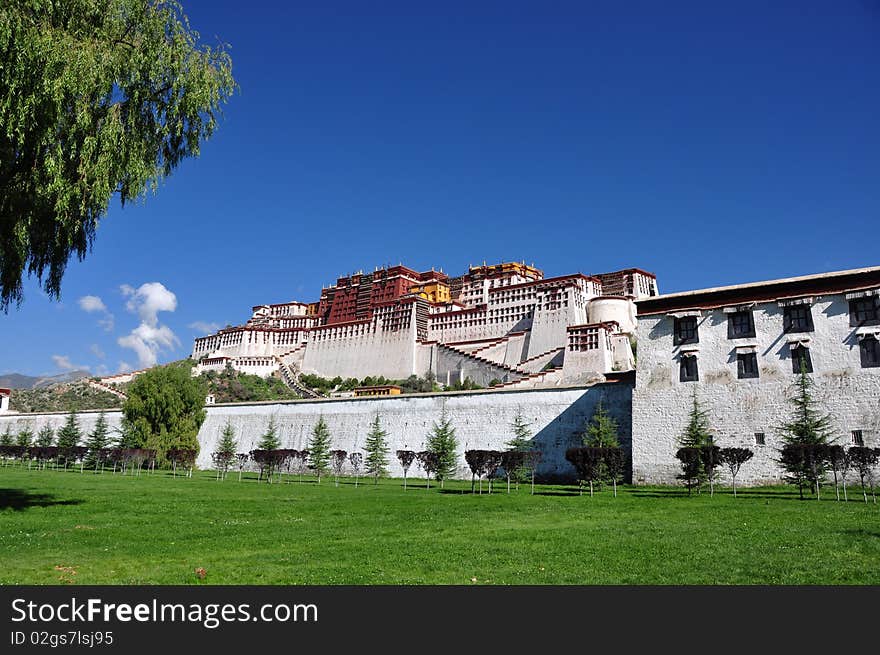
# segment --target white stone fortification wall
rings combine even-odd
[[[325,340],[311,340],[306,347],[302,362],[301,369],[306,372],[314,372],[323,377],[331,378],[337,376],[363,378],[367,376],[383,376],[395,379],[405,379],[415,372],[416,359],[415,354],[416,347],[414,327],[397,331],[372,331],[366,334]]]
[[[438,345],[435,349],[436,357],[433,363],[434,367],[431,371],[435,376],[436,380],[442,384],[450,384],[463,381],[468,378],[481,386],[488,386],[492,380],[511,381],[513,373],[503,367],[487,362],[478,360],[471,356]]]
[[[373,398],[275,403],[216,405],[208,408],[208,416],[199,433],[200,450],[198,466],[211,468],[210,453],[215,449],[227,420],[235,428],[240,452],[255,448],[271,417],[275,418],[282,447],[306,449],[312,428],[320,416],[324,417],[333,438],[333,448],[361,452],[373,417],[379,413],[382,427],[388,432],[390,475],[401,477],[403,472],[394,454],[397,449],[423,450],[434,421],[438,420],[444,406],[455,429],[459,445],[459,477],[470,478],[463,454],[468,449],[504,449],[511,437],[510,424],[519,410],[533,431],[535,445],[544,453],[539,472],[542,476],[568,478],[575,472],[563,455],[567,448],[579,444],[577,435],[591,415],[599,398],[618,420],[622,445],[629,446],[630,436],[629,410],[631,387],[620,382],[584,388],[403,396],[395,398]],[[414,463],[409,476],[418,476],[422,473]]]
[[[718,445],[748,447],[755,452],[754,458],[743,466],[736,482],[746,484],[781,481],[781,472],[776,462],[781,441],[777,426],[791,417],[790,388],[795,379],[789,348],[783,329],[782,310],[774,303],[760,303],[754,308],[755,338],[727,339],[727,315],[720,310],[708,310],[699,319],[699,343],[684,348],[698,347],[699,382],[679,382],[679,346],[673,346],[673,318],[655,315],[640,317],[637,333],[638,346],[637,379],[633,399],[633,469],[635,482],[656,483],[673,482],[680,469],[674,456],[678,438],[687,423],[694,388],[702,405],[709,411],[709,419]],[[862,430],[865,445],[880,446],[880,368],[861,368],[857,337],[849,322],[848,305],[841,294],[819,298],[812,308],[815,331],[797,335],[809,338],[815,396],[823,410],[831,414],[840,445],[849,445],[852,430]],[[737,379],[736,345],[757,344],[759,379]],[[755,445],[755,432],[765,433],[766,446]]]
[[[33,432],[34,436],[48,424],[56,431],[65,424],[69,413],[59,412],[52,413],[18,414],[10,414],[0,417],[0,434],[5,433],[7,426],[11,426],[11,433],[16,434],[27,427]],[[86,436],[94,430],[95,424],[100,414],[100,410],[77,412],[77,420],[83,439],[80,445],[85,445]],[[111,438],[115,439],[117,435],[116,431],[121,425],[122,414],[120,410],[105,410],[105,418],[110,432]]]
[[[567,344],[567,326],[586,323],[586,309],[573,307],[574,303],[570,300],[571,306],[552,310],[537,310],[532,326],[529,342],[527,358],[531,358]]]

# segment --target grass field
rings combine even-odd
[[[400,480],[382,480],[379,485],[345,479],[337,488],[332,479],[266,485],[250,479],[239,483],[235,475],[220,483],[207,471],[185,480],[162,473],[138,476],[0,468],[0,583],[7,584],[615,584],[880,584],[880,505],[865,505],[854,488],[847,503],[835,502],[832,488],[821,501],[798,499],[796,491],[788,488],[743,489],[737,499],[728,492],[690,497],[681,489],[624,487],[616,499],[606,490],[591,498],[568,486],[539,486],[532,497],[526,487],[507,495],[502,484],[490,495],[469,495],[469,483],[453,483],[442,491],[413,479],[405,492]],[[206,569],[204,581],[195,574],[196,568]]]

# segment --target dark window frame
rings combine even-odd
[[[755,445],[759,445],[762,446],[766,445],[766,438],[765,433],[761,432],[754,433]]]
[[[784,332],[810,332],[814,331],[814,325],[812,315],[811,306],[807,304],[798,304],[784,307]],[[801,316],[793,316],[793,314],[804,314]]]
[[[744,379],[759,378],[759,373],[757,357],[757,353],[737,353],[737,363],[738,379]]]
[[[856,430],[851,430],[851,445],[856,446],[864,446],[864,442],[863,431],[860,429]]]
[[[871,368],[880,367],[880,343],[874,336],[870,335],[861,339],[859,343],[860,361],[862,368]]]
[[[699,382],[699,373],[697,360],[696,356],[689,355],[680,357],[680,382]]]
[[[878,307],[878,296],[866,296],[868,297],[857,298],[849,301],[850,326],[853,327],[876,325],[880,324],[880,307]]]
[[[689,317],[674,318],[673,335],[674,345],[688,344],[695,343],[699,343],[699,332],[698,317],[694,316],[687,316]],[[686,337],[681,336],[683,331],[693,333]],[[688,326],[692,322],[692,327]],[[682,324],[687,322],[687,326]]]
[[[794,346],[790,346],[790,351],[792,362],[792,370],[794,374],[800,374],[800,363],[802,359],[805,360],[807,373],[813,373],[813,368],[811,356],[809,348],[801,344],[798,344]]]
[[[728,339],[745,338],[754,338],[756,334],[753,314],[751,310],[745,310],[728,314]],[[745,318],[745,324],[741,321]]]

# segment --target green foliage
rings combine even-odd
[[[783,442],[779,461],[786,473],[785,480],[791,484],[797,485],[802,495],[804,486],[808,484],[818,492],[819,486],[827,470],[823,447],[829,444],[833,437],[832,419],[829,414],[821,412],[813,396],[813,382],[802,359],[800,372],[791,387],[788,400],[792,407],[791,419],[776,428]]]
[[[172,448],[198,451],[199,446],[197,436],[200,427],[206,416],[204,408],[205,390],[203,381],[199,378],[193,378],[190,373],[191,362],[187,362],[153,368],[137,376],[128,387],[128,397],[123,406],[123,413],[126,423],[124,428],[125,438],[135,442],[134,446],[157,450],[157,464],[161,466],[167,464],[165,453]]]
[[[5,432],[0,436],[0,446],[10,446],[14,445],[15,440],[11,430],[11,424],[7,424]]]
[[[601,399],[600,399],[590,420],[583,435],[583,445],[598,448],[619,448],[618,427],[617,421],[607,412]]]
[[[284,400],[300,398],[297,394],[286,386],[280,378],[274,377],[263,378],[259,376],[244,373],[237,371],[231,366],[227,366],[222,372],[211,371],[203,372],[200,376],[204,381],[208,393],[214,395],[215,401],[220,403],[235,402],[250,402],[272,400]]]
[[[315,470],[319,484],[321,476],[327,472],[330,458],[331,440],[329,429],[322,414],[313,429],[311,438],[308,445],[309,455],[309,464]]]
[[[64,425],[57,431],[57,445],[59,449],[71,448],[79,445],[82,436],[75,412],[71,412],[68,416]]]
[[[65,412],[98,409],[109,409],[121,407],[122,399],[110,393],[90,387],[84,379],[72,383],[52,385],[35,389],[16,389],[9,400],[13,410],[25,413],[31,413],[61,411]]]
[[[39,432],[36,439],[35,445],[39,447],[49,447],[53,445],[55,434],[53,428],[47,424]]]
[[[679,439],[680,449],[676,452],[676,456],[681,462],[682,472],[678,477],[685,480],[689,493],[694,488],[699,490],[702,484],[708,480],[713,471],[706,468],[705,459],[701,453],[704,448],[713,446],[713,439],[707,412],[700,403],[694,388],[692,399],[692,407],[689,413],[689,421],[683,433]]]
[[[365,463],[365,473],[374,477],[374,482],[377,483],[379,476],[388,476],[388,454],[390,450],[387,444],[387,432],[381,428],[379,414],[377,413],[371,425],[371,427],[366,439],[364,449],[366,454]]]
[[[60,298],[62,276],[72,254],[83,260],[92,245],[99,220],[107,210],[111,197],[118,193],[122,205],[152,190],[187,157],[199,155],[200,143],[214,132],[220,108],[235,89],[230,58],[223,49],[198,46],[198,34],[191,29],[178,2],[167,0],[6,0],[0,9],[0,159],[4,163],[0,177],[0,308],[7,310],[11,302],[21,303],[23,274],[36,275],[49,297]]]
[[[235,438],[235,431],[232,425],[227,421],[221,434],[221,438],[218,444],[216,452],[228,457],[233,456],[237,453],[238,444]]]
[[[466,377],[464,381],[457,381],[446,387],[446,391],[465,391],[482,389],[483,387],[475,383],[470,377]]]
[[[383,376],[368,376],[361,380],[354,378],[344,379],[338,376],[332,379],[328,379],[312,374],[302,374],[299,379],[302,384],[324,395],[328,395],[332,391],[351,391],[359,387],[390,385],[396,385],[400,387],[402,393],[422,393],[440,390],[429,372],[423,377],[412,375],[403,380],[388,379]]]
[[[262,435],[257,447],[259,449],[269,451],[278,449],[280,445],[280,441],[277,435],[277,430],[274,415],[269,421],[266,432]]]
[[[699,401],[695,389],[692,398],[692,407],[689,413],[689,420],[684,432],[680,438],[680,446],[685,447],[699,448],[711,443],[712,439],[708,417],[708,411],[703,408]]]
[[[102,411],[96,422],[94,430],[89,436],[85,445],[89,448],[89,453],[85,462],[86,466],[95,466],[98,458],[98,451],[108,447],[111,441],[105,415]]]
[[[33,440],[34,436],[32,431],[29,427],[25,427],[20,430],[17,436],[15,441],[15,445],[21,447],[28,447],[32,445]]]
[[[510,426],[513,435],[512,439],[505,444],[509,449],[522,452],[530,450],[532,446],[532,433],[527,421],[524,417],[521,410],[518,410]]]
[[[433,427],[428,437],[426,445],[427,450],[435,455],[437,464],[434,474],[436,479],[441,482],[441,487],[445,480],[454,476],[457,468],[457,441],[454,429],[448,416],[444,405],[439,422],[434,422]]]

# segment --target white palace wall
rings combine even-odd
[[[390,474],[400,478],[404,474],[394,453],[397,449],[423,450],[434,421],[438,420],[444,407],[456,431],[459,464],[458,477],[469,478],[470,473],[464,460],[464,451],[470,449],[503,449],[512,436],[509,424],[520,411],[533,433],[535,446],[544,454],[537,473],[546,479],[571,479],[575,471],[564,457],[565,449],[579,444],[579,436],[600,398],[619,423],[621,446],[630,446],[630,418],[631,384],[611,383],[578,388],[470,392],[406,395],[393,398],[369,398],[228,404],[206,406],[207,417],[199,432],[200,449],[197,464],[200,468],[212,468],[211,452],[215,450],[222,430],[228,421],[235,428],[240,452],[246,452],[255,448],[270,419],[274,417],[282,447],[305,450],[313,427],[320,416],[324,417],[333,439],[332,448],[349,451],[362,450],[372,420],[377,412],[388,435]],[[27,425],[36,433],[48,422],[57,430],[66,420],[67,413],[0,416],[0,433],[11,423],[13,433]],[[83,434],[92,431],[99,412],[80,412],[77,417]],[[121,411],[108,411],[105,416],[112,430],[120,425]],[[409,472],[409,476],[424,476],[415,463]]]
[[[848,306],[842,294],[823,296],[812,305],[814,332],[789,334],[783,332],[783,310],[774,302],[760,303],[754,307],[755,338],[728,339],[726,314],[720,309],[703,310],[699,323],[699,343],[685,346],[673,346],[673,317],[664,315],[640,316],[637,329],[638,357],[636,386],[633,396],[633,478],[636,483],[672,483],[681,469],[675,457],[679,436],[687,424],[694,391],[708,416],[717,445],[747,447],[755,452],[753,459],[744,464],[736,482],[745,484],[780,483],[782,474],[776,461],[782,443],[777,427],[791,417],[792,406],[787,400],[795,376],[788,339],[807,338],[814,371],[810,376],[815,384],[814,396],[823,412],[830,412],[839,444],[849,446],[852,430],[862,430],[865,446],[880,446],[880,368],[861,368],[857,330],[850,327]],[[736,346],[756,344],[759,378],[737,379]],[[679,382],[679,358],[682,349],[697,348],[699,382]],[[765,433],[765,445],[755,444],[755,433]],[[722,480],[730,481],[726,471],[722,471]]]

